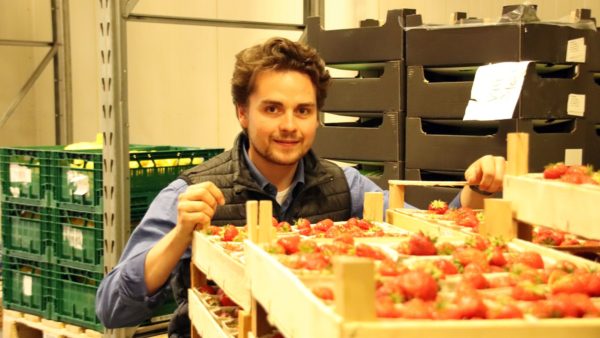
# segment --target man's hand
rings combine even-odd
[[[217,206],[225,204],[225,199],[223,194],[219,188],[212,182],[205,182],[189,186],[184,193],[179,196],[178,209],[178,213],[176,231],[185,238],[190,237],[197,225],[206,225],[210,224],[211,220],[215,213]]]
[[[471,164],[465,172],[465,178],[469,184],[464,187],[461,193],[461,205],[476,208],[482,208],[484,195],[472,190],[468,185],[476,185],[481,191],[485,192],[494,193],[502,190],[503,179],[505,171],[506,162],[504,158],[500,156],[487,155],[480,158]]]

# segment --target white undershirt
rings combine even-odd
[[[281,191],[278,191],[276,195],[276,200],[280,206],[281,205],[284,204],[283,203],[287,198],[289,194],[291,186],[287,186],[289,187]]]

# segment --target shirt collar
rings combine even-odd
[[[248,145],[248,140],[245,140],[243,148],[243,158],[248,167],[250,173],[262,190],[273,196],[277,195],[277,188],[263,176],[253,163],[249,158],[248,151],[249,143]],[[294,177],[290,186],[292,192],[294,192],[297,185],[305,183],[304,166],[304,160],[303,158],[299,161]]]

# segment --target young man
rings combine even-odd
[[[118,266],[106,276],[99,287],[96,306],[99,319],[108,327],[121,327],[135,325],[150,317],[152,310],[165,298],[169,279],[180,305],[169,328],[170,336],[188,336],[190,331],[186,300],[189,283],[189,262],[192,234],[197,224],[245,224],[245,201],[270,199],[274,201],[273,209],[275,218],[291,222],[303,216],[313,222],[326,218],[338,221],[361,215],[364,192],[382,190],[354,169],[342,169],[315,156],[311,150],[318,123],[317,115],[325,99],[330,78],[323,61],[314,50],[301,44],[280,38],[274,38],[244,50],[238,54],[232,81],[232,93],[238,119],[244,132],[240,133],[232,149],[184,173],[157,196],[141,223],[133,233],[125,249]],[[500,190],[504,171],[504,158],[485,156],[473,163],[465,173],[467,180],[484,191],[493,192]],[[466,187],[453,203],[474,207],[482,206],[483,196]]]

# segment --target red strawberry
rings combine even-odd
[[[482,271],[486,271],[489,269],[489,265],[487,259],[485,255],[482,251],[472,248],[466,247],[468,248],[462,248],[458,249],[452,254],[453,258],[463,266],[466,266],[470,264],[474,264],[479,265],[482,269]]]
[[[488,281],[481,272],[465,272],[462,276],[462,283],[469,285],[476,289],[485,289],[489,288],[489,283]]]
[[[403,318],[414,319],[433,319],[433,313],[432,304],[424,301],[418,298],[414,298],[403,304],[403,306],[400,310]]]
[[[517,300],[530,301],[545,299],[546,298],[545,294],[546,292],[544,286],[540,284],[534,284],[530,281],[522,281],[515,285],[512,289],[512,297]]]
[[[227,225],[225,226],[224,227],[223,234],[221,240],[226,242],[231,241],[233,241],[235,239],[239,232],[237,228],[233,225]]]
[[[334,243],[340,242],[345,243],[350,245],[354,245],[354,239],[351,235],[347,234],[342,234],[342,235],[334,239],[333,242]]]
[[[442,242],[438,244],[436,244],[437,255],[450,255],[456,250],[456,246],[454,244],[447,242]]]
[[[314,230],[320,232],[327,232],[334,224],[332,220],[330,219],[325,219],[316,223]]]
[[[568,167],[563,163],[559,162],[560,163],[551,164],[547,165],[544,170],[543,174],[545,179],[557,179],[564,175],[567,171]]]
[[[419,270],[411,270],[397,277],[395,281],[403,291],[407,298],[419,298],[423,300],[435,300],[439,287],[434,278],[429,274]]]
[[[482,297],[473,289],[468,286],[461,286],[458,291],[454,299],[454,303],[459,306],[458,307],[461,313],[461,318],[467,319],[474,318],[485,318],[487,313],[487,308],[483,301]]]
[[[304,218],[301,218],[296,221],[296,227],[300,234],[306,236],[312,235],[313,231],[309,220]]]
[[[499,267],[503,267],[507,264],[507,260],[504,256],[502,248],[498,247],[493,247],[489,253],[488,254],[488,261],[490,265],[499,266]]]
[[[361,257],[371,258],[377,260],[382,260],[388,258],[386,254],[379,248],[374,247],[363,243],[361,243],[356,246],[356,256]]]
[[[385,259],[383,260],[382,260],[378,270],[381,275],[384,276],[397,276],[406,271],[406,267],[399,267],[397,263],[390,259]]]
[[[331,263],[330,259],[319,252],[304,254],[302,259],[304,268],[308,270],[312,270],[319,271],[330,267]]]
[[[316,287],[312,288],[313,295],[314,294],[319,298],[323,299],[324,300],[334,300],[334,295],[332,290],[328,287]]]
[[[357,221],[357,225],[361,230],[365,230],[366,231],[371,229],[372,225],[370,222],[364,219],[362,219]]]
[[[402,316],[402,314],[395,306],[394,302],[388,298],[377,298],[375,305],[377,317],[382,318],[398,318]]]
[[[409,253],[412,255],[416,255],[420,256],[427,255],[436,255],[437,251],[433,242],[431,238],[425,235],[421,232],[417,233],[418,234],[413,234],[410,238],[408,243],[409,247]]]
[[[491,319],[506,319],[519,318],[523,318],[523,312],[514,304],[508,303],[506,304],[501,304],[500,306],[487,309],[486,318]]]
[[[294,236],[289,236],[280,238],[277,242],[279,244],[285,249],[285,254],[290,255],[298,252],[299,250],[300,236],[296,235]]]
[[[553,294],[564,293],[585,293],[587,288],[584,277],[576,274],[567,274],[556,279],[549,285],[551,290]]]
[[[220,305],[224,307],[227,306],[237,306],[237,304],[233,301],[224,293],[222,289],[220,289],[217,291],[217,295],[218,299]]]
[[[445,275],[453,275],[458,273],[458,269],[456,265],[446,259],[438,259],[440,260],[436,260],[433,262],[434,266],[441,270]]]
[[[444,214],[448,211],[448,204],[445,202],[441,200],[433,200],[428,206],[428,213],[441,214],[439,215]]]
[[[222,233],[223,228],[218,226],[211,225],[206,228],[206,233],[209,235],[220,235],[221,231]]]
[[[216,292],[215,288],[209,285],[204,285],[199,287],[199,291],[202,293],[210,294],[212,295],[216,294]]]
[[[539,253],[532,251],[525,251],[517,254],[513,259],[513,263],[521,263],[531,267],[535,269],[544,269],[544,263],[542,258]]]

